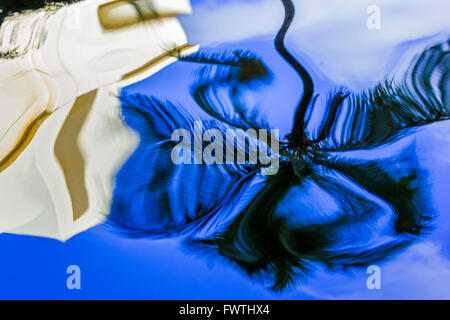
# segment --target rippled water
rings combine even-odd
[[[46,239],[1,235],[0,249],[5,260],[15,264],[0,264],[0,298],[158,298],[162,299],[369,298],[450,298],[450,262],[448,182],[450,178],[449,77],[448,32],[443,1],[435,0],[426,5],[419,1],[389,3],[382,1],[382,30],[375,31],[366,29],[366,10],[371,1],[295,1],[297,12],[286,39],[286,48],[310,76],[314,86],[311,101],[299,104],[309,84],[294,61],[282,57],[275,49],[274,40],[283,20],[282,1],[200,1],[194,1],[194,14],[183,21],[190,40],[201,43],[201,54],[170,66],[149,79],[123,89],[121,98],[125,122],[139,133],[142,141],[117,176],[113,205],[108,223],[78,235],[65,244]],[[171,131],[180,128],[191,129],[193,122],[200,120],[208,128],[267,128],[280,130],[280,169],[275,176],[260,175],[260,165],[174,165],[171,160]],[[83,269],[83,289],[76,296],[65,289],[65,267],[76,262]],[[381,291],[366,288],[367,267],[373,264],[381,267]],[[235,49],[245,53],[236,59]]]
[[[419,243],[434,231],[440,213],[430,188],[435,182],[423,163],[422,147],[417,144],[424,131],[432,135],[445,127],[450,114],[450,77],[449,44],[447,39],[418,51],[404,72],[391,78],[392,72],[376,85],[357,90],[333,82],[307,59],[303,60],[294,49],[284,47],[284,36],[294,17],[293,4],[285,0],[286,10],[285,22],[273,44],[273,40],[254,40],[201,49],[200,53],[186,58],[164,76],[173,79],[169,93],[159,90],[157,77],[123,90],[122,99],[125,121],[141,135],[141,144],[119,173],[110,222],[131,237],[159,238],[178,237],[186,253],[232,265],[271,290],[280,291],[299,286],[318,270],[329,269],[347,271],[392,259],[415,243]],[[171,161],[171,151],[178,141],[170,141],[171,133],[179,127],[193,132],[193,121],[203,121],[205,128],[216,128],[224,133],[228,128],[253,129],[267,128],[281,130],[280,169],[275,176],[260,175],[260,165],[217,164],[213,165],[174,165]],[[276,85],[284,77],[285,88]]]

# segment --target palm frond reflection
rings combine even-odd
[[[361,94],[340,90],[327,94],[324,113],[316,126],[309,120],[318,113],[315,108],[320,101],[308,72],[284,47],[284,37],[294,14],[290,0],[282,0],[286,7],[286,21],[276,39],[276,47],[284,59],[296,70],[302,81],[304,89],[295,113],[291,132],[280,143],[280,169],[275,176],[260,176],[260,164],[188,165],[174,165],[170,160],[170,151],[175,145],[170,139],[171,132],[179,127],[193,130],[194,121],[203,120],[206,128],[216,128],[225,133],[227,129],[271,129],[270,123],[257,110],[246,105],[242,96],[244,92],[257,90],[271,82],[272,73],[262,59],[250,52],[239,51],[214,54],[200,53],[186,57],[179,56],[180,60],[203,65],[190,89],[193,99],[205,115],[195,114],[193,106],[179,106],[142,95],[122,96],[125,121],[139,132],[142,138],[141,144],[120,174],[110,221],[128,235],[153,237],[183,235],[187,249],[202,254],[214,254],[225,258],[252,276],[261,279],[274,290],[281,290],[306,276],[317,262],[331,268],[365,266],[390,256],[432,230],[436,214],[429,194],[427,173],[419,164],[414,143],[381,159],[376,152],[411,134],[415,128],[450,118],[450,101],[448,96],[450,81],[449,52],[445,44],[429,47],[416,59],[401,81],[386,81]],[[358,159],[349,153],[362,150],[374,152],[371,159]]]

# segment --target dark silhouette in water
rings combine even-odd
[[[314,93],[314,84],[309,74],[297,60],[289,53],[284,44],[284,40],[287,32],[293,20],[295,13],[294,6],[292,2],[288,0],[281,0],[285,8],[285,16],[283,24],[276,37],[275,42],[275,47],[280,54],[297,72],[301,78],[303,83],[303,94],[294,116],[294,126],[292,132],[288,137],[291,147],[303,149],[302,148],[307,147],[307,140],[305,134],[304,119],[307,108],[310,103]]]
[[[312,78],[300,63],[285,48],[284,39],[294,16],[294,6],[290,0],[282,0],[286,13],[284,22],[275,40],[275,46],[279,53],[297,72],[303,82],[303,92],[295,114],[291,133],[281,143],[279,172],[273,176],[260,176],[261,164],[191,165],[173,165],[169,154],[176,143],[170,140],[173,130],[181,128],[193,130],[193,121],[203,119],[204,129],[217,128],[223,133],[229,128],[251,129],[270,128],[257,112],[247,110],[241,95],[270,81],[272,73],[255,54],[240,51],[218,54],[200,53],[179,59],[204,65],[191,89],[192,97],[208,117],[196,114],[190,106],[182,107],[142,95],[125,95],[121,96],[125,121],[140,133],[142,140],[138,148],[118,175],[110,222],[128,235],[135,237],[162,237],[183,235],[188,249],[197,252],[222,256],[252,276],[259,277],[274,290],[281,290],[305,276],[316,262],[332,268],[356,266],[366,266],[389,256],[431,230],[435,214],[426,190],[427,176],[418,164],[413,144],[394,155],[380,159],[359,160],[344,151],[370,150],[388,145],[411,133],[413,128],[448,119],[450,115],[450,66],[448,50],[444,45],[437,45],[427,49],[417,58],[402,81],[387,81],[362,94],[356,94],[340,90],[329,95],[324,115],[318,127],[310,124],[317,98]],[[319,190],[336,204],[337,208],[324,210],[310,205],[306,194],[312,190]],[[230,103],[223,102],[219,90],[226,90]]]

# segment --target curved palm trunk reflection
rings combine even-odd
[[[226,129],[270,129],[270,124],[258,113],[246,107],[242,94],[270,82],[273,75],[264,62],[253,53],[240,51],[209,54],[201,52],[187,57],[178,56],[181,60],[202,65],[191,91],[197,106],[181,106],[142,95],[125,95],[121,97],[126,122],[140,133],[142,142],[118,176],[110,222],[131,237],[161,237],[183,235],[188,249],[200,253],[224,257],[250,275],[269,283],[272,290],[282,290],[307,274],[316,263],[331,267],[365,266],[395,253],[431,230],[435,212],[426,190],[427,176],[417,161],[414,144],[389,157],[360,160],[347,156],[346,151],[369,150],[387,146],[410,134],[413,128],[450,118],[450,103],[447,97],[450,81],[448,51],[444,45],[437,45],[426,50],[416,59],[402,81],[382,83],[360,95],[340,90],[329,94],[325,111],[313,138],[306,125],[314,107],[314,84],[308,72],[284,47],[284,38],[295,13],[292,1],[282,0],[286,11],[285,20],[275,40],[275,46],[280,54],[298,73],[303,84],[301,99],[295,113],[292,131],[281,143],[279,172],[272,176],[259,175],[261,164],[175,165],[170,160],[171,151],[176,143],[170,140],[173,130],[183,128],[192,131],[194,121],[203,119],[204,129],[217,128],[225,135]],[[437,87],[429,81],[439,76]],[[198,106],[207,117],[193,111]],[[229,104],[222,99],[225,90]]]

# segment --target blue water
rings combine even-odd
[[[75,236],[66,243],[46,239],[0,234],[0,249],[2,253],[0,268],[0,298],[7,299],[21,298],[104,299],[112,298],[131,299],[247,299],[382,298],[450,298],[450,248],[448,239],[450,199],[446,196],[450,171],[447,149],[450,143],[450,131],[447,120],[428,125],[383,148],[370,151],[361,151],[354,156],[365,159],[394,159],[405,152],[409,155],[406,167],[394,160],[389,169],[399,175],[412,163],[419,168],[424,185],[426,202],[433,210],[433,218],[429,233],[416,239],[404,249],[376,262],[382,269],[382,290],[368,290],[366,286],[367,273],[365,267],[344,269],[339,264],[330,270],[318,264],[294,286],[277,293],[269,290],[270,283],[249,277],[235,264],[217,254],[192,253],[182,240],[186,233],[174,234],[172,238],[166,235],[186,220],[179,211],[184,210],[194,217],[199,212],[188,203],[192,190],[202,185],[196,182],[197,169],[187,169],[176,176],[170,176],[165,169],[158,173],[157,168],[167,168],[167,162],[159,165],[157,138],[144,139],[119,173],[112,211],[116,221],[129,221],[128,228],[149,230],[149,237],[129,237],[107,223]],[[280,130],[280,136],[284,137],[291,130],[293,116],[302,86],[296,73],[278,54],[273,47],[272,35],[243,40],[229,41],[218,45],[196,36],[198,41],[205,41],[204,52],[220,52],[237,49],[250,50],[262,58],[273,73],[271,82],[244,96],[248,106],[259,108],[272,127]],[[172,119],[176,119],[176,108],[184,108],[194,115],[204,115],[194,102],[190,93],[190,86],[197,78],[198,64],[180,62],[170,66],[151,78],[124,89],[121,95],[129,97],[137,93],[173,103]],[[295,192],[284,200],[286,215],[293,226],[311,220],[319,223],[327,220],[323,212],[338,205],[325,193],[310,185],[301,205],[295,204]],[[322,92],[343,86],[355,91],[371,86],[382,79],[370,76],[358,81],[339,82],[336,74],[315,66],[313,57],[308,57],[297,48],[301,47],[292,35],[289,39],[295,56],[302,61],[316,82],[317,89]],[[374,231],[388,237],[397,237],[384,229],[371,225],[345,230],[335,238],[355,243],[364,242]],[[124,120],[145,138],[149,130],[145,113],[138,113],[124,104]],[[82,273],[82,289],[71,291],[66,288],[66,267],[73,264],[80,266]],[[207,210],[223,190],[209,189],[203,184],[200,204]],[[180,200],[172,210],[155,202],[159,199],[178,196]],[[225,185],[234,183],[223,179],[225,175],[209,170],[204,181],[219,179]],[[408,46],[400,46],[393,56],[409,51],[421,52],[415,41]],[[157,173],[161,177],[155,188],[163,186],[167,192],[155,195],[151,186]],[[191,21],[195,16],[183,20],[187,33],[198,26]],[[135,103],[150,115],[155,116],[155,109],[144,103]],[[159,122],[155,130],[162,133],[169,129]],[[256,191],[248,191],[245,195],[251,197]],[[203,3],[194,1],[194,9]],[[172,213],[168,225],[166,213]],[[395,172],[395,163],[399,164],[400,170]],[[138,179],[140,186],[132,185]],[[166,232],[160,232],[163,225]]]

